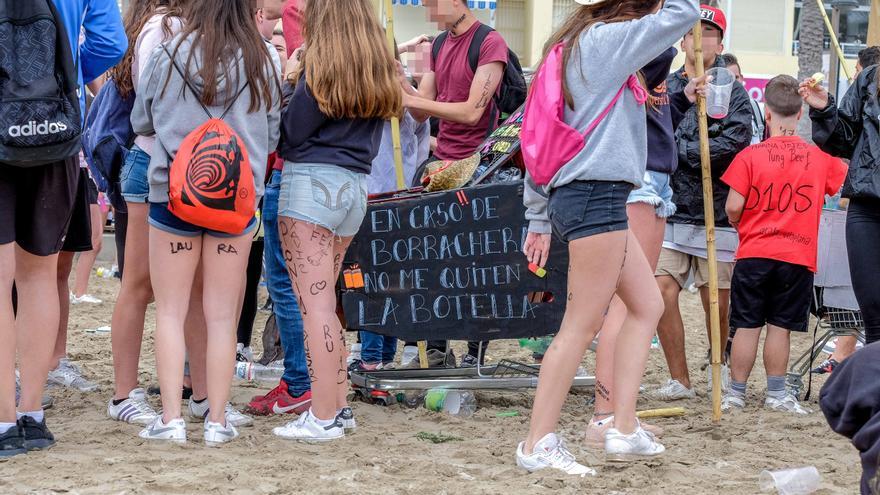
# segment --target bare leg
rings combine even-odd
[[[601,419],[608,416],[613,410],[611,398],[613,394],[614,386],[613,378],[614,354],[617,338],[626,316],[626,308],[617,296],[615,296],[599,336],[599,343],[596,353],[596,378],[594,418]],[[661,248],[665,229],[665,219],[657,217],[655,206],[644,203],[627,204],[627,211],[630,228],[643,250],[652,270],[656,270]]]
[[[241,308],[246,279],[245,275],[252,241],[251,233],[233,238],[219,238],[205,235],[203,242],[202,257],[204,279],[203,298],[204,313],[207,332],[207,383],[209,407],[209,421],[225,425],[225,407],[229,399],[236,352],[236,331]],[[193,383],[195,388],[197,374],[193,373]],[[191,367],[196,359],[191,355]]]
[[[92,250],[80,254],[75,273],[75,286],[74,293],[77,297],[81,297],[87,293],[89,281],[95,262],[102,248],[103,232],[103,227],[106,221],[106,215],[102,213],[99,205],[90,205],[90,209],[92,232],[91,242],[92,246]]]
[[[342,263],[346,252],[352,241],[353,237],[339,238],[334,244],[334,272],[335,276],[334,280],[338,280],[341,271]],[[345,329],[340,324],[340,356],[339,373],[347,375],[347,348],[344,335]],[[347,398],[348,396],[348,381],[347,379],[338,386],[336,408],[338,410],[348,406]]]
[[[0,422],[14,423],[16,419],[15,391],[15,381],[14,377],[16,349],[15,317],[12,305],[12,290],[15,273],[15,250],[14,243],[0,244]]]
[[[671,378],[678,381],[687,388],[691,387],[685,351],[684,325],[680,314],[679,300],[681,288],[673,277],[663,276],[656,277],[664,302],[664,312],[657,328],[658,335],[669,369]]]
[[[287,266],[299,303],[304,322],[304,335],[308,369],[312,383],[312,413],[320,420],[334,419],[340,398],[340,386],[347,382],[347,372],[340,368],[344,354],[339,341],[342,329],[336,310],[334,256],[334,236],[327,229],[305,222],[281,216],[278,222]]]
[[[49,370],[53,370],[57,368],[61,359],[66,356],[67,333],[68,329],[70,308],[69,289],[69,279],[74,261],[75,253],[63,251],[58,254],[58,262],[57,281],[59,301],[59,324],[52,357],[49,364]]]
[[[202,237],[184,237],[168,233],[151,226],[149,230],[150,272],[156,299],[156,320],[155,347],[156,361],[162,400],[164,424],[181,417],[181,402],[185,353],[184,323],[187,313],[193,280],[199,261],[202,245]]]
[[[614,232],[579,239],[569,243],[570,265],[568,281],[568,301],[562,324],[546,353],[541,368],[530,423],[530,430],[525,443],[525,453],[531,453],[536,443],[546,435],[556,430],[562,407],[584,353],[602,324],[604,315],[614,295],[624,262],[628,234],[624,232]]]
[[[41,398],[44,391],[58,328],[59,318],[57,275],[58,255],[42,257],[33,255],[16,246],[15,253],[15,278],[18,295],[18,312],[15,323],[20,360],[21,388],[20,411],[39,411],[41,407]]]
[[[731,378],[733,382],[746,383],[755,363],[760,336],[760,328],[744,329],[739,327],[734,338],[731,355]]]
[[[831,358],[835,360],[839,363],[842,362],[855,352],[857,344],[857,339],[853,336],[843,336],[837,338],[836,346]]]
[[[788,370],[790,350],[790,332],[780,327],[772,325],[767,325],[767,333],[764,345],[763,358],[766,374],[769,376],[785,376]]]
[[[189,307],[185,321],[184,332],[190,375],[184,378],[184,385],[192,387],[192,397],[198,400],[208,398],[207,359],[208,334],[205,316],[205,310],[203,305],[204,295],[203,289],[204,285],[203,261],[196,272],[190,297]],[[187,384],[187,378],[189,378],[189,384]]]
[[[138,386],[138,368],[143,336],[145,314],[147,306],[153,297],[150,275],[149,252],[148,205],[141,203],[127,203],[128,213],[128,224],[126,233],[125,264],[121,286],[111,320],[111,339],[115,386],[114,399],[119,400],[127,398],[130,392]]]

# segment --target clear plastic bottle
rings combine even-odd
[[[269,382],[274,383],[280,380],[284,372],[284,368],[283,363],[277,361],[270,363],[267,367],[258,363],[240,362],[236,363],[234,377],[239,380],[252,381]]]
[[[473,415],[477,408],[476,397],[472,392],[464,390],[432,389],[424,393],[424,398],[421,402],[428,410],[447,413],[453,416],[467,418]]]

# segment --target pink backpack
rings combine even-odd
[[[531,90],[526,102],[520,137],[522,153],[527,170],[537,185],[547,185],[560,169],[583,150],[586,137],[602,122],[619,100],[627,86],[633,92],[639,104],[644,104],[648,95],[635,76],[631,75],[608,106],[589,126],[583,134],[563,122],[565,101],[562,89],[564,43],[558,43],[552,49],[539,69],[533,80]]]

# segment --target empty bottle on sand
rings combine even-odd
[[[275,361],[266,366],[257,363],[243,362],[236,363],[235,371],[234,375],[236,379],[248,381],[256,381],[273,383],[277,383],[281,378],[284,372],[284,368],[283,363],[279,361]]]

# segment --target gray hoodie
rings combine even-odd
[[[149,202],[154,203],[168,202],[168,168],[182,142],[190,132],[210,119],[178,72],[170,67],[171,61],[165,48],[172,54],[179,42],[180,48],[176,56],[178,67],[183,70],[190,53],[191,41],[178,35],[169,42],[156,48],[140,77],[139,89],[131,116],[132,127],[137,135],[157,137],[148,170],[149,187]],[[264,195],[264,184],[268,155],[277,148],[280,132],[280,115],[281,95],[277,85],[270,83],[272,94],[271,111],[266,112],[265,101],[257,112],[249,113],[251,98],[249,89],[244,89],[223,120],[243,139],[249,157],[257,199]],[[247,81],[243,65],[239,57],[237,66],[238,76],[232,84],[221,76],[215,105],[208,108],[213,117],[220,118],[229,103]],[[267,48],[275,68],[267,67],[267,78],[280,78],[281,68],[277,51],[267,43]],[[187,77],[197,91],[201,91],[204,83],[196,73]],[[193,65],[202,65],[200,54],[196,54]],[[191,67],[189,72],[194,73],[197,67]],[[163,94],[167,79],[168,85]]]
[[[566,107],[564,121],[573,128],[583,131],[607,107],[626,80],[670,47],[694,26],[699,18],[698,0],[666,0],[663,8],[657,13],[630,21],[595,25],[579,36],[579,58],[572,60],[565,69],[565,77],[575,103],[575,110]],[[531,232],[551,233],[547,209],[549,191],[575,181],[625,181],[639,187],[646,169],[647,153],[646,111],[644,105],[638,105],[632,91],[627,90],[621,99],[602,122],[587,138],[584,150],[563,167],[546,187],[538,188],[527,176],[524,199]]]

